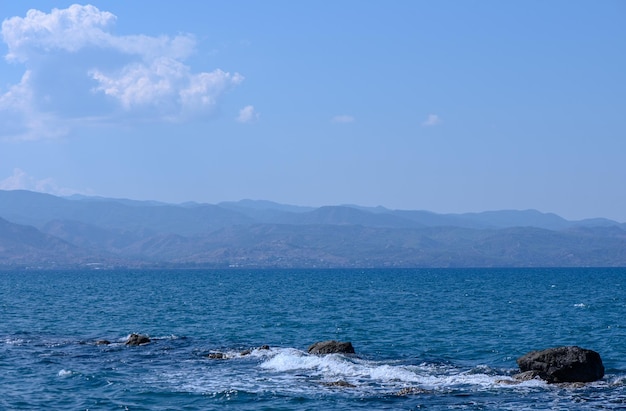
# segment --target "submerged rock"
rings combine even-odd
[[[521,383],[525,381],[529,381],[535,379],[541,379],[540,375],[541,373],[537,371],[526,371],[524,372],[518,373],[512,376],[511,379],[499,379],[495,381],[497,384],[508,385],[516,385]]]
[[[604,375],[604,367],[600,356],[597,352],[575,346],[563,346],[539,351],[535,351],[528,353],[517,359],[517,363],[525,380],[538,377],[550,383],[579,382],[590,382],[600,380]]]
[[[322,385],[330,387],[338,387],[351,388],[355,388],[356,386],[344,380],[337,380],[339,381],[329,382],[323,382]]]
[[[431,393],[431,391],[417,387],[406,387],[404,388],[394,394],[398,396],[415,395],[422,394]]]
[[[231,353],[230,354],[221,352],[212,352],[204,356],[211,359],[223,359],[236,358],[238,355]],[[269,345],[264,345],[258,348],[246,349],[238,353],[241,357],[251,355],[254,350],[268,350],[270,349]]]
[[[351,342],[341,342],[332,340],[328,341],[317,342],[311,345],[308,349],[308,353],[313,354],[329,354],[334,353],[351,354],[355,353],[354,349]]]
[[[125,343],[126,345],[135,346],[150,343],[150,338],[145,335],[132,333],[129,337]]]
[[[513,375],[513,378],[517,381],[521,382],[525,381],[529,381],[535,379],[542,379],[542,372],[534,370],[529,370],[531,371],[526,371]]]
[[[94,343],[97,345],[107,345],[111,344],[111,342],[105,339],[101,339],[103,340],[98,340]]]

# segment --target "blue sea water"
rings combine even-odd
[[[626,408],[626,269],[560,269],[255,270],[53,271],[0,272],[0,409],[15,410],[207,410],[228,408],[246,410],[396,410],[429,409],[520,410],[524,409],[589,410]],[[603,380],[582,386],[551,385],[535,380],[515,385],[503,383],[518,371],[514,360],[528,351],[562,345],[577,345],[600,352],[607,372]],[[356,355],[308,355],[306,349],[313,342],[331,339],[353,342]],[[151,343],[136,347],[123,345],[130,332],[150,335]],[[208,353],[223,353],[224,359],[207,358]],[[350,383],[352,387],[332,386],[336,381]],[[113,342],[109,345],[95,345],[100,338]],[[409,395],[398,395],[405,388],[415,389]],[[267,343],[269,350],[257,349]]]

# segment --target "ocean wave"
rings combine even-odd
[[[323,356],[311,355],[296,349],[288,348],[275,351],[275,355],[260,364],[261,368],[277,373],[287,373],[300,376],[304,373],[307,377],[324,381],[345,381],[357,387],[362,386],[397,389],[416,385],[424,389],[437,391],[446,390],[456,387],[474,387],[478,389],[505,386],[500,382],[504,379],[513,380],[504,373],[497,373],[492,369],[486,366],[465,369],[447,364],[423,363],[412,365],[390,363],[385,361],[366,360],[356,357],[333,354]],[[543,382],[523,382],[524,387],[544,383]]]

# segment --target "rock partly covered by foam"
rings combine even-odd
[[[214,351],[204,356],[210,359],[228,359],[237,357],[236,354]],[[247,349],[240,352],[238,356],[246,356],[251,354],[255,350],[263,351],[264,350],[270,350],[270,345],[263,345],[255,349]]]
[[[565,346],[530,352],[517,359],[517,363],[521,371],[525,374],[526,378],[538,377],[550,383],[577,382],[590,382],[600,380],[604,375],[604,367],[600,356],[597,352],[575,346]]]
[[[126,345],[135,346],[149,343],[151,341],[149,337],[145,335],[132,333],[134,334],[130,335],[125,343]]]
[[[351,354],[355,353],[354,349],[351,342],[342,342],[331,340],[333,341],[327,341],[317,342],[311,345],[308,349],[308,353],[313,354],[327,354],[336,353],[347,354]]]

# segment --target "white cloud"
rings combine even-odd
[[[12,17],[2,22],[2,37],[8,48],[7,61],[24,65],[27,69],[20,83],[9,87],[4,93],[0,92],[0,137],[31,139],[56,136],[68,132],[75,123],[89,123],[93,118],[114,120],[118,115],[139,116],[153,120],[180,121],[210,115],[215,109],[225,92],[241,83],[245,77],[237,73],[230,73],[217,69],[212,71],[194,72],[184,62],[195,50],[195,39],[192,35],[164,36],[154,37],[143,35],[117,36],[111,31],[117,19],[115,15],[90,5],[83,6],[75,4],[65,9],[54,9],[49,13],[30,9],[24,17]],[[45,123],[48,128],[39,127]]]
[[[355,121],[355,119],[353,116],[347,115],[337,115],[332,118],[332,122],[335,123],[351,123]]]
[[[259,119],[260,115],[257,111],[256,113],[254,106],[250,105],[248,105],[241,109],[237,118],[237,121],[243,123],[247,123],[252,122]]]
[[[112,13],[100,10],[92,5],[83,6],[75,4],[65,9],[54,9],[48,14],[38,10],[32,9],[27,12],[26,17],[13,17],[5,20],[2,25],[3,38],[9,49],[6,59],[25,62],[37,54],[59,51],[76,52],[88,47],[109,48],[131,55],[138,55],[151,59],[165,56],[177,59],[184,59],[194,51],[195,43],[192,35],[179,35],[173,38],[166,36],[154,37],[143,35],[117,36],[110,33],[117,19]]]
[[[422,126],[427,127],[437,126],[438,125],[442,123],[441,119],[438,115],[434,114],[429,114],[426,120],[422,122]]]
[[[84,6],[75,4],[64,10],[54,8],[50,14],[33,9],[29,10],[24,18],[16,16],[5,20],[2,25],[2,32],[3,38],[9,49],[6,59],[26,62],[35,53],[46,53],[56,50],[75,52],[90,44],[100,44],[108,42],[111,36],[105,31],[115,23],[115,16],[107,12],[101,12],[95,7],[90,5]]]
[[[52,114],[38,112],[34,104],[35,98],[31,83],[31,71],[27,70],[18,84],[11,86],[9,90],[4,94],[0,95],[0,125],[4,131],[0,132],[0,137],[7,139],[35,140],[45,138],[53,138],[67,133],[67,128],[56,120]]]
[[[59,187],[52,178],[37,179],[29,175],[20,168],[15,168],[12,175],[0,181],[0,190],[25,190],[41,192],[56,195],[65,196],[78,193],[78,191],[66,188]]]

